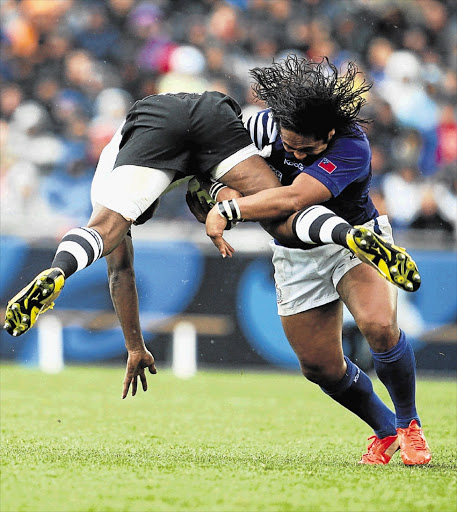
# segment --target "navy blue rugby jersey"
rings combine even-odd
[[[269,109],[265,109],[255,114],[246,121],[245,125],[250,134],[253,141],[282,184],[286,186],[291,184],[300,173],[307,173],[325,185],[330,191],[333,197],[322,204],[353,225],[363,224],[379,215],[369,195],[369,190],[371,179],[371,151],[368,139],[362,130],[356,130],[348,135],[334,136],[326,150],[318,156],[309,156],[305,159],[300,161],[284,149],[278,128]]]

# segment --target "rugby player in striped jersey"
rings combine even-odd
[[[241,121],[241,109],[234,99],[218,92],[151,95],[136,102],[128,112],[126,118],[100,156],[91,188],[93,212],[87,226],[74,228],[63,236],[50,267],[42,272],[12,298],[7,305],[4,329],[13,336],[23,335],[33,326],[41,314],[52,308],[65,283],[75,272],[83,270],[101,257],[106,257],[107,262],[111,297],[123,331],[128,357],[122,397],[126,397],[130,387],[135,396],[139,377],[143,388],[147,390],[146,367],[152,373],[156,372],[154,358],[145,346],[140,326],[138,301],[133,264],[133,247],[130,230],[131,224],[141,224],[152,217],[159,198],[172,183],[198,173],[221,181],[246,195],[280,185],[275,175],[258,153]]]

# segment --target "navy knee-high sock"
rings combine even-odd
[[[335,386],[325,388],[321,387],[323,391],[336,401],[355,414],[372,427],[377,437],[381,439],[388,436],[396,435],[395,420],[395,415],[381,400],[376,394],[373,389],[372,383],[369,377],[348,358],[344,356],[348,367],[344,376]]]
[[[403,331],[400,331],[400,337],[397,345],[387,352],[379,353],[371,351],[373,356],[375,370],[380,380],[386,387],[390,395],[395,408],[396,416],[396,428],[404,428],[408,427],[410,422],[414,419],[421,425],[419,417],[416,410],[415,400],[416,376],[415,358],[413,350],[410,344],[407,340]]]

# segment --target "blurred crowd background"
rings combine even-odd
[[[34,237],[43,227],[57,237],[71,227],[85,223],[90,215],[90,185],[99,154],[116,130],[132,102],[147,95],[163,92],[218,90],[232,95],[242,106],[245,118],[263,107],[252,99],[248,69],[269,64],[292,52],[315,60],[327,55],[342,70],[348,60],[355,60],[368,81],[374,82],[364,114],[374,120],[367,128],[372,146],[373,183],[371,192],[380,212],[388,214],[396,230],[438,234],[443,244],[456,241],[457,207],[457,11],[454,0],[191,0],[0,0],[1,33],[0,159],[1,233]],[[181,223],[193,219],[185,204],[183,190],[176,190],[164,200],[156,215],[158,220]]]

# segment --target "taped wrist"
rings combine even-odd
[[[222,190],[223,188],[227,188],[227,186],[220,182],[214,182],[211,186],[209,190],[209,193],[212,199],[216,201],[217,201],[217,196],[221,189]]]
[[[221,202],[216,202],[216,206],[220,215],[228,220],[232,221],[233,220],[237,221],[241,220],[241,214],[240,209],[236,200],[234,198],[229,200],[225,200]]]
[[[225,200],[221,202],[217,202],[215,206],[219,214],[227,220],[227,224],[224,230],[229,230],[234,227],[235,227],[238,221],[242,221],[241,217],[241,213],[237,202],[234,198],[230,200]]]

